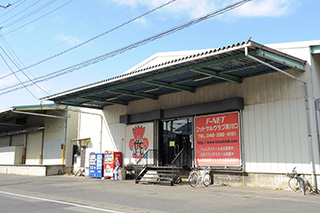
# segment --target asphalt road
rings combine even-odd
[[[131,180],[119,181],[95,179],[80,177],[66,176],[32,177],[8,175],[0,175],[0,212],[320,212],[320,195],[308,195],[304,196],[300,193],[259,188],[239,187],[217,186],[214,185],[207,188],[202,185],[192,188],[187,184],[180,184],[172,187],[168,186],[156,185],[136,184]]]

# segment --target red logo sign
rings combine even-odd
[[[145,132],[145,127],[139,126],[136,127],[132,129],[134,137],[134,139],[131,139],[129,143],[129,147],[132,152],[133,152],[132,156],[137,159],[141,158],[145,152],[148,147],[148,140],[147,138],[143,138],[143,136]]]
[[[195,138],[196,160],[196,165],[214,166],[241,165],[240,158],[240,145],[239,128],[239,112],[229,113],[198,117],[195,118]]]

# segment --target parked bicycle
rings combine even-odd
[[[189,178],[188,178],[190,186],[192,187],[196,187],[201,181],[207,188],[213,182],[211,177],[209,171],[200,169],[201,168],[194,168],[189,174]]]
[[[301,177],[301,174],[298,174],[296,170],[296,167],[294,167],[292,171],[292,173],[287,173],[287,176],[290,178],[288,182],[289,187],[295,192],[301,192],[301,190],[304,196],[306,193],[306,186],[311,186],[308,181]]]

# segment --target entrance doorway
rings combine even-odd
[[[182,119],[172,120],[160,122],[160,126],[159,155],[160,159],[159,164],[163,166],[171,165],[172,162],[179,153],[181,151],[184,149],[184,151],[181,156],[181,159],[178,159],[179,161],[182,160],[181,162],[183,167],[192,167],[192,139],[191,141],[193,123],[192,122],[193,118],[184,118]]]

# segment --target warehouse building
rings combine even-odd
[[[101,110],[106,129],[101,144],[87,144],[97,150],[114,149],[123,153],[123,161],[127,169],[139,165],[149,165],[150,169],[154,167],[170,167],[174,164],[186,169],[194,167],[210,168],[214,175],[214,182],[220,184],[258,186],[280,188],[286,187],[288,178],[284,175],[296,166],[299,173],[303,173],[315,186],[319,180],[319,145],[317,132],[319,111],[317,103],[320,97],[320,41],[300,42],[266,45],[250,40],[214,49],[163,53],[157,53],[119,76],[43,98],[43,101],[50,100],[58,104]]]
[[[77,138],[77,128],[78,116],[77,112],[69,111],[67,106],[55,105],[38,105],[36,106],[17,106],[0,112],[0,173],[5,174],[13,174],[39,176],[54,175],[63,173],[72,170],[73,160],[74,143],[72,143],[72,139]]]

